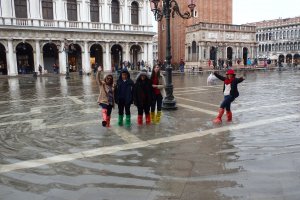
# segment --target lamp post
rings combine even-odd
[[[176,101],[174,96],[173,95],[172,73],[171,61],[172,57],[171,52],[171,42],[170,25],[170,21],[171,15],[173,19],[174,18],[176,14],[182,18],[184,19],[188,19],[192,17],[193,17],[194,9],[196,5],[194,4],[194,0],[189,0],[189,4],[188,7],[190,8],[190,12],[186,12],[182,14],[179,9],[179,6],[176,0],[150,0],[151,7],[151,11],[155,14],[154,15],[156,21],[161,21],[164,16],[166,20],[166,65],[167,63],[166,71],[166,96],[163,100],[162,108],[167,109],[176,109]],[[158,5],[161,1],[163,3],[162,8]]]

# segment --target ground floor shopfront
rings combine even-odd
[[[31,31],[25,30],[23,31],[5,30],[0,39],[0,74],[5,75],[14,76],[20,74],[26,74],[40,71],[38,66],[42,66],[43,73],[66,73],[67,67],[70,67],[70,71],[81,71],[84,73],[90,73],[94,66],[103,66],[105,71],[111,71],[121,67],[123,62],[128,61],[135,67],[139,62],[143,61],[151,65],[153,59],[152,50],[152,34],[136,35],[128,33],[95,33],[83,32],[79,33],[69,32],[41,31]]]

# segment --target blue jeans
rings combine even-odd
[[[234,100],[234,98],[230,95],[226,95],[225,97],[224,95],[224,99],[223,102],[222,102],[220,107],[224,109],[226,108],[226,111],[230,111],[230,108],[231,104]]]

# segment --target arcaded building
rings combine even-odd
[[[172,63],[179,63],[180,59],[185,57],[185,40],[186,28],[191,25],[199,23],[200,22],[211,23],[232,24],[232,0],[193,0],[196,5],[194,12],[195,17],[188,20],[183,19],[176,15],[175,14],[175,18],[171,18],[171,43],[172,47],[171,51],[172,57]],[[161,61],[165,60],[166,52],[166,41],[165,20],[163,19],[158,25],[158,32],[159,60]],[[182,0],[176,0],[179,4],[182,13],[189,11],[188,5],[188,1]]]
[[[87,74],[95,64],[99,65],[103,65],[106,71],[111,71],[116,67],[121,65],[122,61],[129,61],[134,64],[142,60],[151,64],[153,60],[152,48],[153,40],[152,14],[150,8],[150,2],[147,0],[0,0],[0,74],[6,74],[12,76],[22,73],[31,73],[38,71],[38,67],[42,66],[43,70],[49,72],[53,71],[54,64],[58,66],[59,73],[66,73],[66,66],[72,66],[71,70],[75,71],[81,70]]]
[[[188,27],[186,31],[186,38],[185,55],[186,65],[188,68],[193,67],[208,67],[209,59],[212,63],[213,61],[218,62],[219,59],[232,62],[234,65],[239,60],[241,64],[246,65],[247,60],[249,57],[252,61],[256,56],[257,52],[256,33],[256,26],[237,25],[225,24],[209,23],[205,23],[201,22],[199,23]]]
[[[257,27],[256,40],[258,44],[258,52],[257,57],[262,59],[269,58],[272,60],[277,60],[283,63],[291,64],[295,63],[296,64],[300,64],[300,17],[296,17],[292,18],[280,19],[261,21],[262,22],[254,22],[247,25],[254,25]]]

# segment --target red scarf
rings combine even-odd
[[[224,82],[226,85],[231,84],[234,79],[234,77],[230,78],[231,79],[227,78],[226,78]]]

